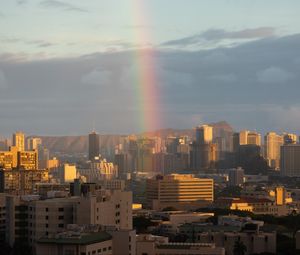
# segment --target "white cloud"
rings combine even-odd
[[[109,85],[111,81],[111,74],[109,71],[105,70],[98,70],[96,69],[87,74],[83,76],[82,75],[81,81],[82,83],[92,85],[100,85],[98,86],[105,85]]]
[[[281,68],[272,66],[264,70],[257,73],[257,78],[259,82],[264,83],[284,83],[293,78],[293,74]]]

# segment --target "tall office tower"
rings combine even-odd
[[[196,128],[196,142],[199,144],[207,144],[212,143],[213,135],[213,127],[208,125],[203,125]]]
[[[281,174],[284,176],[296,177],[300,177],[300,145],[298,144],[288,144],[290,145],[285,145],[281,146],[281,153],[280,166]]]
[[[242,130],[241,132],[240,130],[239,137],[239,145],[247,145],[248,143],[248,135],[250,131],[246,130]]]
[[[297,135],[295,134],[289,133],[285,133],[283,134],[284,144],[288,145],[286,144],[296,144],[297,142]]]
[[[117,167],[118,171],[118,176],[124,178],[126,178],[129,171],[128,164],[128,154],[126,153],[118,153],[120,154],[115,154],[114,162]]]
[[[256,146],[261,146],[261,135],[259,133],[255,132],[250,132],[248,133],[247,144],[258,145]]]
[[[7,151],[9,148],[9,144],[7,139],[3,139],[5,140],[0,140],[0,151]]]
[[[261,135],[259,133],[252,131],[244,130],[240,132],[239,137],[239,145],[254,145],[261,146]]]
[[[195,141],[191,144],[190,159],[190,165],[192,169],[198,171],[200,170],[213,168],[215,163],[217,159],[217,145],[212,143],[212,139],[213,129],[212,127],[207,125],[202,125],[204,126],[197,127],[196,130],[196,141]]]
[[[93,130],[93,132],[89,134],[89,154],[88,156],[89,160],[93,161],[96,158],[94,157],[98,157],[100,152],[99,139],[99,135],[95,132]]]
[[[41,138],[35,137],[30,137],[32,138],[28,138],[27,141],[27,150],[36,150],[38,149],[41,144],[42,146],[42,142]]]
[[[240,142],[240,133],[233,133],[232,136],[232,152],[237,152],[239,148]]]
[[[25,149],[25,137],[24,133],[20,132],[17,132],[13,134],[13,143],[12,145],[16,147],[18,151],[24,151]]]
[[[269,166],[274,169],[277,170],[279,169],[280,165],[280,147],[284,144],[283,137],[284,136],[279,135],[274,132],[270,132],[266,134],[264,138],[265,154],[265,158],[267,161]]]
[[[196,178],[192,175],[188,174],[186,175],[174,174],[163,176],[158,176],[153,179],[147,179],[146,186],[146,192],[147,202],[148,206],[156,210],[161,210],[167,207],[175,207],[176,209],[193,208],[198,208],[213,201],[213,189],[214,185],[213,183],[213,179],[204,179]]]
[[[62,177],[61,179],[62,183],[69,183],[75,181],[73,180],[77,178],[77,170],[75,165],[65,164],[64,165],[62,171]]]

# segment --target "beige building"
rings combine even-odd
[[[204,179],[196,178],[192,175],[171,174],[166,176],[158,176],[153,179],[148,179],[146,185],[146,192],[147,202],[148,206],[155,210],[161,210],[167,207],[175,207],[176,209],[191,208],[198,208],[213,201],[214,194],[213,191],[213,179]]]
[[[287,145],[281,146],[281,151],[280,170],[282,175],[285,176],[296,177],[300,177],[300,144],[291,144]]]
[[[107,227],[114,230],[111,232],[118,231],[119,235],[115,234],[117,239],[123,239],[122,246],[124,250],[131,250],[134,255],[135,245],[135,232],[132,228],[132,193],[119,190],[115,191],[105,191],[103,190],[96,195],[91,195],[80,197],[72,197],[56,198],[41,200],[38,195],[17,196],[0,193],[0,239],[5,240],[11,247],[17,241],[29,242],[29,245],[33,247],[34,252],[36,248],[36,242],[42,238],[55,238],[56,234],[65,231],[69,224],[77,224],[90,226],[92,224],[96,224],[99,226]]]
[[[239,133],[239,144],[242,145],[246,145],[250,144],[254,145],[261,146],[261,135],[258,133],[253,131],[243,130]]]
[[[1,151],[0,154],[0,168],[11,169],[17,166],[17,160],[14,156],[12,151]]]
[[[27,150],[36,150],[38,149],[41,144],[42,146],[42,142],[41,138],[35,137],[31,137],[27,139]]]
[[[69,183],[75,181],[73,180],[77,178],[77,173],[76,166],[74,165],[68,164],[64,164],[62,173],[62,177],[61,179],[62,183]]]
[[[289,214],[290,212],[289,207],[285,204],[282,205],[275,202],[269,199],[263,198],[242,197],[244,198],[219,198],[219,199],[215,201],[215,206],[221,208],[225,208],[233,210],[237,210],[253,212],[255,214],[267,214],[277,216],[284,216]]]
[[[49,178],[47,170],[24,170],[14,169],[10,170],[6,169],[2,169],[1,171],[0,169],[0,192],[8,193],[16,195],[32,194],[35,190],[35,185],[38,183],[44,182],[48,182]]]
[[[78,171],[81,175],[86,177],[88,182],[96,182],[104,180],[110,180],[115,178],[118,177],[118,168],[111,162],[109,162],[105,159],[100,158],[96,156],[94,160],[90,162],[90,168],[88,169],[78,169]]]
[[[136,231],[134,230],[118,230],[116,231],[107,231],[112,235],[112,239],[113,255],[124,255],[122,254],[135,255],[136,253]]]
[[[38,152],[36,151],[19,151],[17,155],[17,168],[20,169],[29,170],[33,170],[38,169]]]
[[[97,254],[109,255],[113,255],[112,248],[112,239],[111,235],[105,232],[96,232],[84,233],[69,231],[67,232],[60,233],[52,237],[45,237],[38,240],[36,247],[36,254],[51,255],[93,255]]]
[[[13,134],[12,141],[12,146],[15,146],[16,147],[18,151],[24,151],[25,149],[25,137],[24,133],[20,132],[17,132]]]
[[[207,242],[208,243],[169,243],[167,237],[148,235],[138,235],[136,243],[136,255],[195,255],[225,255],[225,249],[221,247],[216,247],[215,244]]]
[[[115,226],[119,229],[132,229],[132,192],[117,190],[111,191],[101,191],[101,193],[96,196],[86,197],[82,197],[80,201],[76,206],[74,213],[74,221],[77,224],[95,224]]]
[[[276,254],[276,232],[268,233],[257,231],[233,232],[225,232],[219,231],[221,232],[204,232],[197,234],[197,241],[201,243],[214,243],[216,247],[224,247],[227,255],[234,255],[233,251],[235,242],[239,240],[244,244],[247,248],[245,255],[252,254],[269,253]]]
[[[0,168],[10,169],[15,168],[26,170],[29,170],[38,169],[38,155],[37,151],[18,151],[17,147],[10,147],[10,151],[1,151],[0,154]]]
[[[284,140],[282,135],[279,135],[274,132],[270,132],[265,135],[264,140],[265,152],[264,150],[265,155],[265,159],[267,160],[269,166],[274,169],[277,170],[279,169],[280,165],[280,147],[284,144]]]
[[[208,125],[201,125],[203,126],[196,127],[196,142],[202,144],[207,144],[212,143],[213,137],[213,127]]]
[[[296,134],[288,133],[284,133],[283,135],[284,139],[284,143],[285,145],[292,144],[296,144],[298,139],[297,135]]]

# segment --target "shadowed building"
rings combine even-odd
[[[95,132],[93,130],[93,132],[89,134],[89,152],[88,156],[89,160],[93,161],[96,158],[94,157],[98,157],[100,152],[99,139],[99,135]]]

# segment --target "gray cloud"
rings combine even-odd
[[[0,92],[0,108],[1,130],[2,134],[10,134],[12,130],[21,129],[30,134],[54,134],[87,133],[95,119],[96,128],[101,132],[114,133],[129,133],[138,131],[140,117],[145,113],[141,107],[146,99],[157,104],[158,113],[164,121],[159,127],[189,128],[200,122],[213,122],[225,119],[239,129],[246,128],[264,131],[283,128],[288,131],[300,132],[298,122],[291,120],[299,114],[300,75],[300,66],[295,64],[300,58],[300,34],[279,38],[272,38],[250,42],[234,47],[195,51],[175,50],[171,51],[153,50],[149,55],[147,51],[131,51],[96,53],[74,58],[33,61],[25,61],[22,54],[0,54],[0,68],[4,73],[1,84],[9,84]],[[154,63],[140,66],[151,75],[155,88],[153,98],[142,93],[145,88],[145,79],[137,65],[136,56],[147,56],[143,63]],[[270,79],[274,77],[281,82],[276,84]],[[53,123],[64,123],[64,125],[53,125]],[[289,117],[282,117],[286,112]]]
[[[44,0],[40,2],[41,7],[50,8],[60,9],[66,11],[84,12],[89,12],[86,9],[78,7],[78,6],[65,2],[54,0]]]
[[[7,86],[7,82],[6,77],[4,73],[0,68],[0,89],[7,88],[8,84]]]
[[[111,80],[111,72],[104,70],[98,70],[96,69],[82,76],[81,81],[82,83],[92,85],[104,86],[110,84]]]
[[[293,78],[293,75],[289,72],[279,67],[275,67],[273,66],[258,72],[257,75],[258,81],[262,83],[281,83],[285,84],[288,81]]]
[[[269,27],[259,27],[259,28],[239,30],[240,31],[228,31],[221,29],[214,29],[208,30],[202,33],[175,40],[169,41],[162,44],[164,46],[186,46],[198,44],[200,43],[203,44],[207,41],[211,43],[211,41],[221,41],[225,39],[233,39],[231,40],[238,39],[246,40],[253,39],[258,39],[275,36],[275,32],[276,32],[275,28]]]
[[[237,76],[234,74],[231,73],[227,74],[223,74],[213,75],[208,78],[211,79],[213,81],[224,83],[232,83],[237,81]]]

